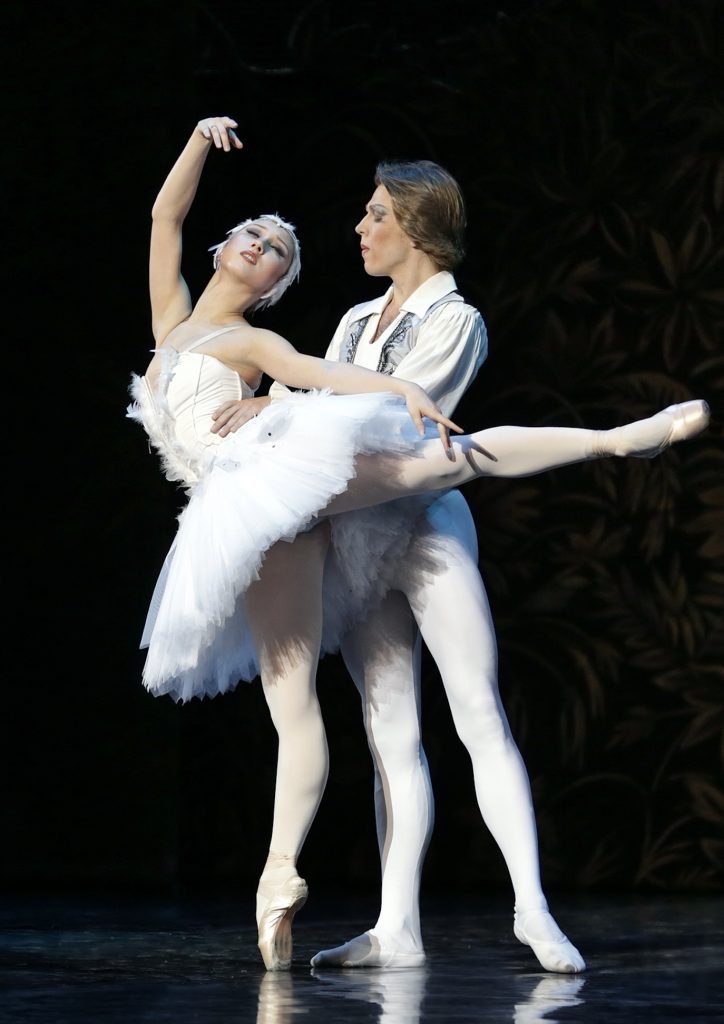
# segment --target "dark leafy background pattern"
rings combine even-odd
[[[15,552],[20,570],[14,628],[24,656],[9,696],[13,771],[8,813],[13,840],[3,851],[6,878],[27,884],[250,885],[264,857],[273,788],[274,739],[258,686],[244,687],[225,699],[179,708],[142,693],[136,644],[153,578],[171,536],[181,496],[162,479],[135,428],[122,420],[128,372],[142,367],[150,343],[144,281],[148,209],[182,139],[199,117],[219,111],[237,115],[246,147],[239,162],[211,161],[188,228],[189,277],[197,288],[208,272],[206,249],[245,213],[276,208],[299,224],[305,255],[301,286],[265,320],[308,350],[321,354],[343,310],[380,289],[361,273],[353,229],[370,189],[379,157],[432,158],[448,166],[463,184],[469,207],[468,253],[458,284],[487,320],[491,355],[457,414],[461,423],[611,426],[693,396],[707,398],[714,416],[708,433],[653,460],[606,460],[517,481],[484,481],[466,490],[479,530],[481,562],[498,631],[502,695],[532,778],[545,882],[550,887],[700,890],[721,889],[723,874],[724,457],[721,414],[724,377],[724,44],[717,0],[606,3],[601,0],[484,4],[398,4],[271,1],[251,16],[237,3],[183,1],[103,9],[49,3],[47,21],[33,26],[6,165],[15,195],[9,217],[19,245],[11,268],[20,290],[43,271],[42,295],[32,286],[21,308],[35,315],[32,346],[24,329],[21,367],[35,376],[34,414],[17,413],[35,443],[61,438],[63,455],[50,458],[40,483],[28,483]],[[368,759],[355,696],[337,659],[325,659],[318,678],[333,758],[329,789],[303,857],[308,876],[373,889],[377,880]],[[424,877],[427,888],[508,886],[503,861],[477,815],[469,761],[456,737],[434,665],[425,661],[423,723],[437,801],[437,822]],[[58,339],[67,342],[62,364],[50,375],[40,359]],[[10,5],[3,16],[21,35],[29,30],[27,9]],[[28,608],[36,608],[41,629],[28,635]]]

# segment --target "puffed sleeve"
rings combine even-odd
[[[488,348],[487,331],[480,312],[466,303],[450,302],[432,312],[424,321],[419,331],[416,344],[397,366],[393,375],[414,382],[424,389],[438,404],[445,415],[450,416],[464,393],[471,384],[487,355]]]

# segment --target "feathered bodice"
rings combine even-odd
[[[181,482],[188,491],[200,480],[222,438],[211,431],[213,413],[225,402],[253,397],[254,392],[238,374],[213,356],[193,351],[178,352],[170,348],[161,350],[162,368],[154,388],[145,376],[132,375],[130,392],[134,402],[128,407],[127,415],[142,425],[160,456],[166,477],[172,481]]]

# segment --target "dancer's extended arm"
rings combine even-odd
[[[437,423],[445,447],[449,446],[448,429],[461,434],[463,430],[442,414],[436,403],[416,384],[398,377],[393,378],[358,366],[321,359],[298,352],[289,342],[273,332],[260,329],[254,329],[247,332],[243,342],[245,360],[255,365],[264,373],[283,384],[304,389],[328,389],[340,394],[379,392],[391,392],[403,398],[420,434],[424,434],[423,416]]]
[[[457,404],[472,382],[486,357],[488,348],[486,326],[479,312],[465,303],[453,302],[433,312],[422,324],[414,347],[406,354],[393,372],[392,376],[414,382],[424,389],[445,414],[452,415]],[[271,400],[285,397],[289,393],[280,381],[274,380],[267,395],[224,403],[214,414],[215,425],[211,429],[223,436],[237,430],[266,407]],[[335,362],[340,361],[342,345],[347,332],[349,313],[342,318],[328,347],[325,359]]]

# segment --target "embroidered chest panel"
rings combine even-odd
[[[409,334],[413,318],[411,313],[407,312],[383,344],[377,368],[378,372],[391,375],[401,361],[402,356],[411,349],[411,340]]]
[[[407,311],[382,346],[378,361],[377,372],[391,375],[399,364],[403,356],[411,349],[413,342],[411,335],[411,329],[413,321],[413,315]],[[355,322],[346,336],[343,347],[343,361],[350,363],[354,362],[360,341],[371,315],[371,314]]]
[[[349,363],[354,362],[359,342],[366,326],[370,318],[371,314],[355,323],[345,338],[343,350],[343,361]]]
[[[462,302],[462,296],[453,292],[434,303],[421,318],[407,311],[381,347],[377,368],[377,372],[389,375],[393,374],[402,360],[415,345],[420,326],[433,310],[448,302]],[[348,329],[342,347],[341,360],[348,363],[354,363],[361,338],[372,314],[368,315],[354,322]]]

